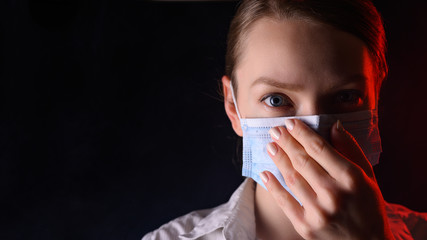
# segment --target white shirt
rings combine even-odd
[[[228,202],[212,209],[198,210],[177,218],[162,226],[158,229],[145,235],[141,240],[161,240],[184,239],[196,239],[211,240],[223,239],[232,240],[236,239],[243,240],[256,240],[256,231],[254,209],[255,183],[252,179],[247,178],[233,194]],[[409,239],[422,240],[427,240],[427,213],[420,213],[412,211],[401,205],[386,203],[386,210],[392,232],[396,240],[405,240]]]

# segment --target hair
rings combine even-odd
[[[239,3],[237,11],[230,25],[227,42],[227,46],[225,64],[225,73],[231,80],[236,95],[238,87],[234,72],[244,49],[244,42],[249,32],[252,25],[258,20],[265,17],[279,20],[290,19],[305,19],[320,22],[334,27],[339,30],[352,34],[364,42],[374,62],[376,73],[377,73],[375,86],[378,98],[381,85],[388,73],[388,68],[386,60],[386,50],[387,50],[385,33],[382,18],[373,4],[370,0],[244,0]]]
[[[277,20],[296,19],[303,19],[318,22],[332,26],[341,31],[349,33],[363,41],[366,46],[373,61],[376,73],[375,83],[376,95],[378,100],[381,85],[388,73],[388,68],[386,60],[386,40],[382,17],[373,4],[371,0],[243,0],[239,3],[237,11],[230,25],[227,41],[227,46],[225,64],[225,74],[230,78],[236,97],[238,86],[235,75],[235,69],[244,50],[244,43],[252,25],[258,20],[266,17]],[[240,171],[242,167],[242,158],[241,154],[242,138],[238,137],[236,155],[233,159],[233,163]]]

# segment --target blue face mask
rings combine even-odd
[[[230,83],[233,99],[243,132],[243,160],[242,175],[253,179],[259,184],[265,188],[259,174],[264,171],[268,171],[274,174],[283,187],[295,197],[285,183],[284,179],[279,170],[267,153],[266,146],[269,142],[273,142],[268,132],[272,127],[281,126],[286,127],[284,123],[286,118],[293,119],[300,119],[329,142],[331,128],[338,119],[342,122],[343,126],[356,140],[367,158],[372,165],[378,164],[380,154],[382,150],[378,126],[378,117],[376,109],[340,114],[327,114],[304,116],[266,118],[248,118],[242,119],[238,110],[232,86]]]

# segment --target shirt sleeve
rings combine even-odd
[[[403,240],[411,239],[418,240],[423,240],[427,239],[427,213],[424,213],[413,211],[401,205],[388,203],[386,205],[386,209],[390,226],[392,230],[394,237],[398,240],[402,239]]]

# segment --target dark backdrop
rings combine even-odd
[[[53,0],[1,0],[0,5],[1,28],[0,97],[0,239],[137,239],[169,220],[196,209],[213,207],[226,201],[242,179],[232,163],[236,139],[224,112],[218,93],[218,81],[223,73],[225,42],[228,25],[235,8],[236,2],[208,3],[151,3],[136,1]],[[390,76],[385,84],[381,95],[380,118],[384,152],[379,166],[375,169],[386,200],[403,204],[418,211],[427,211],[426,140],[427,130],[425,126],[427,86],[426,78],[427,30],[426,4],[422,1],[410,2],[374,1],[384,16],[389,43]]]

